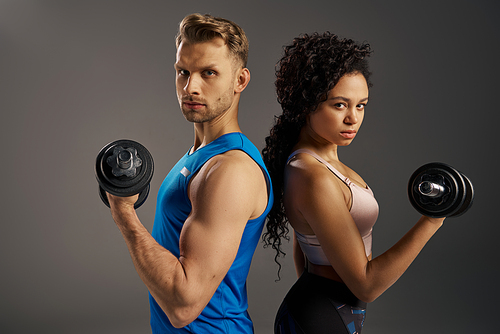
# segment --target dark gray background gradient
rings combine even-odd
[[[282,46],[301,33],[328,30],[348,38],[369,42],[375,51],[371,60],[374,84],[363,127],[351,146],[340,150],[340,158],[361,174],[374,190],[382,210],[374,231],[374,256],[379,255],[400,239],[419,217],[407,200],[406,187],[409,176],[419,165],[437,160],[453,165],[471,178],[476,190],[475,204],[465,216],[447,221],[400,280],[369,306],[364,333],[490,333],[497,328],[499,289],[498,228],[498,104],[500,40],[499,4],[496,0],[374,1],[163,1],[70,1],[0,0],[0,130],[2,154],[1,164],[0,303],[0,333],[150,333],[147,291],[135,271],[124,242],[108,211],[99,198],[93,169],[96,155],[106,143],[123,138],[138,140],[154,155],[155,169],[150,198],[138,211],[143,224],[152,230],[156,194],[165,174],[193,142],[192,125],[184,120],[177,103],[174,86],[175,34],[179,20],[191,12],[209,13],[233,20],[242,26],[250,39],[249,67],[253,78],[242,96],[240,111],[241,128],[260,149],[276,114],[280,112],[274,93],[274,66],[281,54]],[[283,260],[282,280],[277,282],[273,251],[258,245],[248,281],[249,308],[257,333],[271,333],[276,310],[295,278],[291,254]]]

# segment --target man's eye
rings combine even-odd
[[[178,73],[183,76],[185,76],[189,75],[189,72],[185,70],[179,70]]]
[[[208,71],[205,71],[205,75],[207,76],[211,76],[215,75],[215,72],[210,70],[206,70]]]

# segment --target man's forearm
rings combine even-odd
[[[135,210],[112,210],[112,214],[115,221],[123,236],[128,248],[133,262],[137,272],[149,291],[166,314],[174,326],[184,326],[186,321],[182,315],[186,313],[185,309],[190,307],[186,297],[182,292],[187,290],[182,288],[185,282],[185,274],[181,264],[175,256],[156,242],[149,232],[143,225],[136,214]]]

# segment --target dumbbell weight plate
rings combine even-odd
[[[461,174],[466,186],[466,192],[465,199],[462,205],[457,212],[456,212],[451,216],[449,217],[458,217],[465,213],[468,209],[472,206],[474,197],[474,190],[471,181],[463,174]]]
[[[96,159],[95,170],[96,178],[99,184],[99,194],[104,203],[109,206],[105,192],[118,196],[125,197],[140,194],[139,198],[135,205],[137,209],[145,200],[149,192],[149,184],[152,178],[154,169],[152,156],[144,146],[132,140],[118,140],[108,144],[101,149]],[[126,175],[114,176],[113,169],[108,163],[108,158],[116,158],[115,153],[115,149],[122,150],[131,150],[141,162],[140,166],[136,166],[135,171],[135,175],[130,176]]]
[[[461,210],[466,199],[467,187],[466,182],[462,176],[462,174],[452,167],[443,163],[429,163],[418,168],[411,176],[408,185],[408,195],[410,202],[415,209],[422,214],[431,217],[451,217]],[[421,183],[425,181],[440,184],[445,189],[442,195],[435,197],[426,196],[420,192],[419,187]]]
[[[118,196],[127,196],[139,193],[150,181],[150,177],[152,177],[152,160],[151,156],[143,146],[135,142],[121,140],[116,142],[105,150],[99,162],[99,166],[101,173],[105,180],[103,183],[108,192]],[[142,162],[140,166],[136,168],[136,174],[132,177],[128,177],[124,175],[116,177],[112,172],[112,168],[108,163],[108,159],[114,155],[115,148],[126,149],[135,149],[135,152]]]

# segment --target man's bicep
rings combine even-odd
[[[245,172],[245,166],[240,163],[221,158],[213,161],[202,168],[190,185],[190,198],[192,205],[192,211],[185,223],[182,231],[180,240],[181,262],[185,269],[187,278],[196,280],[201,285],[208,284],[204,281],[209,278],[211,285],[218,285],[229,269],[236,256],[244,229],[252,213],[251,199],[253,190],[246,177],[241,177]]]

